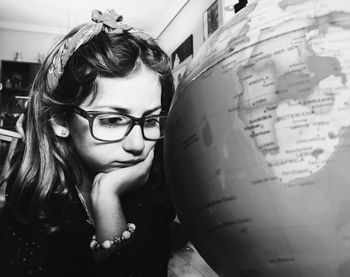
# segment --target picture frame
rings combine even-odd
[[[222,2],[221,1],[222,8],[221,6],[220,11],[222,14],[222,18],[223,24],[230,20],[234,15],[244,8],[245,8],[248,3],[248,0],[221,0]]]
[[[204,41],[208,39],[211,34],[215,32],[219,25],[219,13],[218,0],[216,0],[203,14],[203,39]]]
[[[184,61],[193,55],[193,35],[191,34],[184,42],[180,44],[180,45],[171,55],[171,59],[172,67],[173,69],[177,67]]]
[[[192,58],[193,54],[193,36],[191,33],[191,35],[187,37],[185,41],[179,45],[176,49],[171,55],[172,71],[174,80],[174,84],[175,88],[177,87],[186,70],[186,66]]]

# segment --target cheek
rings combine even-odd
[[[92,137],[90,133],[89,126],[78,120],[73,120],[70,125],[70,134],[74,150],[80,161],[85,165],[92,168],[98,167],[99,161],[99,155],[103,155],[101,151],[97,151],[99,147],[96,142]]]
[[[147,155],[150,151],[154,150],[156,143],[155,141],[145,141],[145,147],[144,154]]]
[[[93,144],[94,144],[93,140],[89,132],[88,128],[82,128],[76,127],[78,128],[74,128],[71,132],[71,136],[74,148],[78,152],[79,156],[84,155],[84,153],[87,154],[94,148]]]
[[[111,162],[119,156],[121,156],[117,154],[120,152],[120,146],[118,152],[118,146],[114,145],[102,144],[95,143],[88,140],[84,140],[79,144],[75,143],[75,150],[80,160],[83,164],[85,166],[90,170],[97,172],[102,172],[106,170]]]

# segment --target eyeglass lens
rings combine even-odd
[[[96,117],[93,123],[92,127],[93,133],[95,137],[102,140],[111,141],[121,139],[125,137],[130,131],[134,124],[132,119],[128,117],[122,115],[114,114],[101,114]],[[165,129],[166,117],[164,116],[151,116],[144,118],[143,127],[143,133],[146,139],[156,140],[163,137]]]

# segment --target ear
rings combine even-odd
[[[68,127],[63,123],[59,123],[54,121],[51,121],[51,122],[55,135],[59,137],[66,138],[68,137],[70,132],[69,131]]]

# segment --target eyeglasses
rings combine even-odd
[[[99,141],[112,142],[118,142],[123,140],[131,131],[135,125],[140,125],[144,139],[153,141],[158,140],[164,137],[167,118],[167,116],[163,114],[157,115],[149,115],[139,118],[114,112],[85,111],[85,110],[77,106],[73,106],[73,112],[85,118],[89,121],[89,126],[92,137]]]

